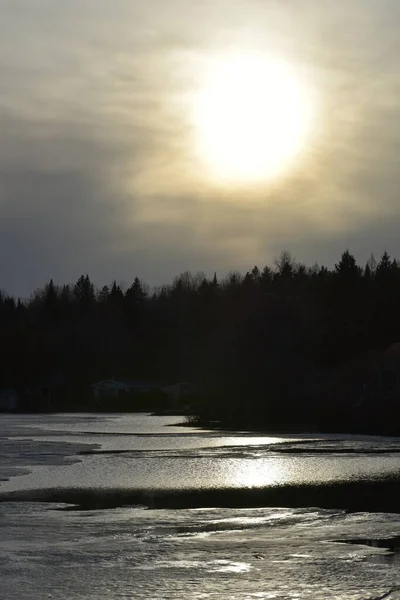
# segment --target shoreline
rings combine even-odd
[[[380,438],[391,438],[400,439],[400,431],[396,432],[388,430],[384,432],[380,431],[372,431],[368,429],[345,430],[339,431],[335,429],[322,428],[307,426],[302,427],[294,426],[287,428],[279,427],[275,428],[271,427],[265,428],[247,427],[224,424],[220,422],[214,421],[199,420],[192,423],[189,421],[185,421],[173,424],[172,426],[190,427],[196,429],[226,432],[260,435],[283,436],[298,435],[310,436],[317,435],[332,436],[354,436]]]
[[[135,489],[119,488],[115,489],[105,488],[94,489],[88,488],[48,488],[6,492],[0,493],[0,504],[10,502],[26,502],[66,504],[61,510],[65,511],[86,510],[103,510],[134,506],[149,509],[167,509],[180,510],[206,508],[303,508],[317,507],[323,509],[342,510],[347,512],[400,513],[400,477],[391,476],[386,478],[354,481],[342,481],[338,482],[276,485],[261,487],[186,489]]]

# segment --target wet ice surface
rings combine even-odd
[[[95,444],[88,445],[81,440],[61,440],[62,431],[52,440],[48,440],[44,437],[49,433],[42,431],[34,425],[43,426],[43,416],[4,415],[0,414],[0,481],[6,481],[13,477],[29,474],[31,467],[43,465],[61,465],[72,464],[80,461],[76,454],[84,450],[89,451],[99,447]],[[46,421],[52,426],[51,417],[46,417]]]
[[[400,515],[376,513],[347,513],[343,511],[311,508],[213,508],[170,510],[150,510],[142,506],[118,507],[112,510],[65,510],[66,504],[22,502],[0,502],[0,598],[5,600],[68,599],[163,599],[204,598],[233,599],[330,599],[363,600],[379,598],[400,599],[400,564],[395,539],[400,535]],[[203,432],[187,428],[165,426],[180,420],[134,415],[117,417],[71,416],[0,417],[0,480],[8,473],[9,481],[0,481],[0,496],[7,491],[56,488],[61,490],[78,486],[100,494],[104,486],[108,489],[151,487],[155,488],[196,489],[225,486],[236,488],[261,487],[287,481],[338,481],[398,473],[400,444],[397,440],[338,436],[272,436]]]
[[[17,417],[4,418],[4,435],[11,439],[0,439],[0,451],[7,459],[2,461],[3,470],[18,465],[34,467],[31,475],[11,480],[1,486],[0,492],[40,488],[105,488],[166,489],[232,487],[267,486],[276,484],[347,481],[400,473],[400,441],[393,439],[385,439],[336,436],[292,436],[235,434],[203,431],[171,425],[180,419],[176,417],[150,417],[142,415],[127,415],[123,417],[57,416],[23,417],[22,424]]]
[[[358,599],[377,598],[393,589],[390,599],[400,598],[395,590],[400,584],[399,565],[391,562],[387,552],[383,549],[337,543],[331,540],[359,535],[391,536],[400,526],[399,516],[359,514],[349,516],[339,512],[308,510],[263,509],[240,511],[232,509],[173,511],[151,511],[135,508],[102,511],[62,513],[46,505],[16,504],[1,506],[1,512],[8,515],[1,529],[0,562],[2,598],[34,599],[101,598],[239,598],[327,598]],[[370,557],[381,557],[382,561],[372,562]]]

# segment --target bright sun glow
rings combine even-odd
[[[231,182],[251,182],[270,179],[276,177],[289,168],[308,141],[311,132],[315,108],[311,94],[286,63],[255,54],[245,54],[223,58],[214,62],[213,67],[206,73],[204,83],[196,96],[194,104],[194,118],[197,148],[200,157],[207,165],[210,173],[219,180]]]

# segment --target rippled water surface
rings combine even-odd
[[[0,417],[0,595],[1,599],[194,598],[343,598],[347,599],[400,598],[400,554],[394,540],[400,535],[400,515],[387,511],[387,502],[396,507],[397,480],[400,469],[400,443],[397,439],[307,435],[268,435],[203,431],[176,425],[180,418],[139,415],[107,416],[82,415],[28,416],[4,415]],[[350,501],[364,485],[379,485],[370,492],[376,495],[373,512],[358,510],[346,511],[346,493]]]

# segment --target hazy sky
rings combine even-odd
[[[298,260],[332,264],[347,246],[363,262],[372,250],[378,257],[386,247],[391,254],[400,256],[399,218],[400,158],[400,35],[400,3],[396,0],[36,0],[0,0],[0,289],[25,296],[51,278],[60,283],[70,282],[86,271],[99,286],[116,278],[129,284],[136,275],[153,285],[167,282],[175,275],[186,270],[224,273],[233,268],[245,269],[268,263],[283,249],[289,249]],[[309,142],[300,166],[288,170],[283,178],[256,185],[222,186],[208,177],[193,151],[189,108],[206,66],[215,56],[228,52],[260,52],[291,64],[319,97],[318,132]]]

